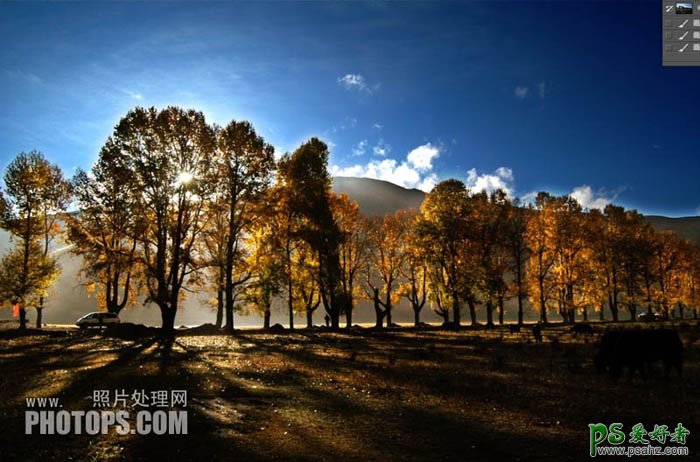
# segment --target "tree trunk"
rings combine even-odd
[[[373,298],[375,314],[376,318],[375,327],[378,328],[383,328],[383,323],[384,311],[381,307],[379,300],[379,291],[376,287],[373,290]]]
[[[307,328],[312,328],[313,326],[313,310],[307,309],[306,312]]]
[[[467,300],[470,316],[470,322],[472,326],[478,325],[477,324],[476,311],[475,302],[474,301],[470,296]]]
[[[348,329],[352,327],[352,320],[353,310],[352,306],[348,306],[345,311],[346,319],[346,328],[348,328]]]
[[[497,305],[499,321],[499,325],[503,325],[504,323],[504,298],[501,296],[499,296],[497,301]]]
[[[271,312],[270,309],[266,309],[264,313],[264,328],[265,330],[270,329]]]
[[[19,313],[19,322],[20,324],[19,329],[21,330],[25,330],[27,325],[26,312],[25,308],[21,307],[20,306]]]
[[[235,328],[234,323],[234,314],[233,303],[229,303],[226,299],[225,308],[225,315],[226,319],[225,330],[229,333],[233,333]]]
[[[387,301],[385,307],[385,311],[386,321],[387,327],[392,327],[393,322],[392,319],[392,306],[391,301],[389,296],[387,296]]]
[[[518,297],[518,325],[523,325],[524,320],[523,319],[524,314],[523,311],[523,297],[521,292],[519,290]]]
[[[486,301],[486,316],[487,320],[486,323],[487,327],[494,327],[493,318],[493,304],[491,300]]]
[[[164,334],[171,335],[174,333],[174,326],[175,316],[176,310],[170,307],[167,308],[161,307],[162,325],[161,329]]]
[[[629,305],[629,309],[631,320],[632,321],[636,321],[636,305],[632,304]]]
[[[588,308],[589,307],[585,306],[583,308],[583,319],[584,321],[588,321]]]
[[[420,309],[418,309],[415,307],[413,308],[414,314],[414,326],[418,327],[420,323]]]
[[[604,304],[601,304],[599,314],[599,319],[600,321],[604,321],[605,320],[604,311],[605,307]]]
[[[42,326],[42,316],[43,308],[38,306],[37,311],[36,328],[40,329]]]
[[[224,306],[223,299],[223,291],[220,286],[217,290],[217,302],[216,323],[216,327],[221,328],[223,321],[223,304]]]
[[[611,312],[612,316],[612,320],[615,322],[618,322],[618,313],[617,306],[614,305],[616,304],[611,304],[610,307]]]
[[[290,330],[294,330],[294,313],[293,308],[291,305],[289,308],[289,328]]]
[[[458,299],[455,295],[452,299],[453,320],[454,328],[460,328],[461,326],[461,318],[460,307]],[[470,312],[471,310],[471,304],[470,306]],[[475,318],[472,318],[472,322],[473,320]]]

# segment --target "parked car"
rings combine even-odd
[[[652,313],[646,312],[639,315],[638,318],[639,321],[658,321],[662,320],[662,318],[659,314],[655,313]]]
[[[92,312],[80,318],[76,321],[76,325],[81,329],[86,329],[90,327],[100,327],[104,326],[108,324],[115,324],[120,322],[118,315],[116,313],[100,312]]]

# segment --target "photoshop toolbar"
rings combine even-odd
[[[663,66],[700,66],[700,1],[679,1],[673,2],[663,1],[662,6],[662,34]]]

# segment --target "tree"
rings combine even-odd
[[[337,224],[342,235],[339,254],[340,258],[340,274],[342,290],[347,297],[344,313],[346,317],[346,328],[352,327],[352,317],[355,299],[359,294],[360,288],[356,281],[367,256],[367,228],[365,219],[361,216],[357,202],[353,201],[345,194],[337,194],[331,193],[331,206]]]
[[[214,183],[212,200],[216,202],[214,209],[215,214],[223,214],[226,226],[220,226],[215,234],[221,238],[221,244],[215,253],[222,258],[213,259],[216,264],[223,265],[223,284],[226,321],[225,329],[231,333],[234,328],[234,304],[237,297],[236,291],[248,280],[249,276],[245,269],[245,251],[243,243],[246,234],[259,218],[259,214],[254,213],[255,206],[262,197],[269,186],[274,168],[274,149],[257,134],[250,123],[232,121],[225,127],[216,129],[217,146],[210,174]]]
[[[610,255],[609,242],[606,236],[607,224],[607,219],[599,209],[592,209],[587,213],[586,222],[587,246],[589,251],[588,255],[589,259],[590,275],[585,281],[586,286],[585,290],[588,295],[588,306],[592,306],[598,313],[601,321],[605,319],[604,309],[611,293],[611,286]],[[588,319],[587,308],[584,312],[584,320]]]
[[[531,301],[539,310],[541,322],[547,323],[547,312],[551,297],[555,287],[553,282],[552,269],[555,262],[557,250],[552,239],[551,222],[552,208],[551,204],[554,198],[545,192],[540,192],[536,198],[528,219],[525,234],[530,254],[526,273]]]
[[[428,278],[428,283],[427,287],[428,293],[428,298],[431,308],[443,321],[443,326],[449,325],[449,307],[452,306],[445,281],[444,270],[438,265],[427,260],[426,267]]]
[[[556,286],[557,301],[559,312],[565,322],[575,323],[575,314],[585,306],[586,299],[582,290],[586,277],[590,274],[585,253],[587,249],[586,244],[583,211],[579,203],[573,198],[569,196],[552,198],[551,205],[553,209],[550,215],[551,247],[556,249],[552,272]]]
[[[307,244],[302,242],[298,244],[293,259],[292,268],[295,274],[294,284],[293,288],[294,312],[301,312],[305,314],[308,328],[314,327],[313,319],[313,315],[320,305],[321,301],[320,287],[318,281],[318,260]]]
[[[55,259],[45,254],[39,243],[31,241],[27,251],[23,245],[18,246],[13,249],[0,260],[0,299],[14,304],[20,303],[20,328],[24,329],[26,325],[26,311],[25,306],[38,305],[40,300],[45,297],[48,289],[54,282],[60,273],[60,269]]]
[[[430,263],[438,268],[443,281],[445,290],[452,305],[453,323],[457,329],[460,325],[460,306],[462,301],[466,301],[469,305],[472,325],[477,323],[474,309],[476,277],[477,268],[474,257],[474,245],[471,227],[469,221],[470,209],[469,192],[461,181],[451,179],[440,182],[426,197],[421,206],[421,216],[417,224],[418,236]]]
[[[377,327],[381,327],[384,317],[388,327],[392,327],[392,307],[400,300],[399,283],[402,269],[407,256],[404,243],[413,224],[413,217],[410,211],[400,210],[394,213],[370,218],[367,231],[368,243],[368,259],[366,280],[375,306],[375,311],[378,316]]]
[[[669,317],[671,308],[679,300],[680,290],[680,284],[677,279],[683,260],[682,254],[683,244],[683,240],[674,233],[669,231],[664,231],[656,233],[657,241],[656,251],[653,257],[654,263],[654,270],[656,277],[656,304],[663,312],[665,317]]]
[[[8,165],[4,179],[6,196],[2,200],[4,212],[3,217],[3,227],[18,239],[15,255],[5,263],[15,265],[18,258],[21,263],[13,268],[18,274],[11,291],[16,301],[20,303],[20,329],[26,328],[26,306],[31,303],[37,308],[37,327],[41,327],[41,322],[44,299],[47,287],[36,283],[37,277],[50,285],[57,276],[53,271],[58,271],[58,267],[48,263],[54,259],[49,255],[51,243],[61,231],[60,222],[70,197],[70,187],[64,179],[59,167],[47,161],[39,151],[33,151],[29,153],[21,153]],[[36,255],[37,249],[41,256]],[[49,266],[54,269],[48,271]]]
[[[106,144],[107,149],[119,153],[131,175],[127,186],[132,206],[130,211],[137,221],[138,232],[134,237],[138,240],[140,248],[139,262],[143,265],[148,296],[147,300],[156,304],[161,311],[162,327],[165,334],[173,333],[176,313],[189,277],[198,270],[202,259],[195,245],[206,226],[205,205],[212,195],[215,170],[212,165],[216,140],[214,131],[208,126],[202,113],[173,107],[162,110],[135,108],[122,118]]]
[[[279,166],[278,182],[284,193],[289,215],[293,219],[290,231],[294,237],[306,243],[315,254],[318,261],[318,280],[321,298],[324,308],[331,320],[331,326],[336,330],[339,326],[339,318],[348,305],[348,296],[344,293],[341,282],[340,252],[343,236],[331,209],[330,198],[331,179],[327,169],[329,152],[326,144],[315,137],[300,146],[293,154],[282,157]],[[290,320],[293,321],[292,307],[290,309]]]
[[[471,221],[477,252],[477,261],[478,267],[477,280],[478,287],[486,304],[487,326],[493,327],[493,312],[494,308],[499,308],[499,322],[503,323],[504,300],[506,289],[506,282],[505,278],[509,263],[508,258],[506,236],[506,226],[511,204],[503,190],[497,190],[492,193],[481,192],[470,197],[471,207]]]
[[[428,267],[425,255],[420,245],[416,232],[415,225],[418,219],[418,215],[416,211],[407,212],[411,215],[408,233],[404,241],[404,251],[405,256],[404,265],[399,269],[404,281],[399,287],[399,293],[408,300],[414,313],[414,325],[419,327],[420,321],[420,314],[425,305],[428,298]]]
[[[527,296],[525,280],[526,263],[528,258],[529,250],[525,235],[527,227],[528,209],[516,202],[509,208],[509,217],[507,221],[505,232],[505,237],[509,252],[510,270],[513,276],[513,283],[518,305],[518,324],[523,325],[524,306],[524,302]]]
[[[131,201],[135,198],[129,194],[127,188],[131,174],[119,152],[114,149],[115,145],[109,143],[101,150],[97,161],[89,174],[79,170],[72,182],[76,203],[79,208],[79,213],[67,217],[69,241],[73,244],[72,252],[82,257],[83,262],[82,273],[88,281],[88,289],[97,294],[98,305],[109,312],[117,314],[129,304],[134,302],[140,290],[142,281],[137,260],[137,221],[131,212],[134,208]]]
[[[259,220],[255,226],[249,231],[250,235],[245,244],[251,249],[247,263],[250,269],[251,278],[245,289],[245,298],[257,312],[263,314],[265,330],[270,328],[271,309],[273,300],[281,291],[283,280],[282,274],[284,262],[280,251],[279,237],[276,232],[276,223],[269,221]]]

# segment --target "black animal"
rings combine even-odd
[[[591,335],[594,333],[593,327],[589,324],[585,323],[576,323],[578,324],[574,324],[571,328],[570,331],[576,335],[580,334],[584,334]]]
[[[542,343],[541,325],[538,322],[533,328],[533,335],[537,343]]]
[[[670,368],[675,368],[680,377],[682,370],[683,345],[677,332],[669,329],[655,329],[651,330],[622,330],[606,332],[601,338],[594,360],[597,369],[601,372],[607,371],[613,379],[620,378],[625,367],[629,370],[630,378],[637,370],[644,380],[651,365],[658,361],[663,361],[665,372],[665,378],[669,377]]]
[[[512,324],[509,326],[509,330],[511,334],[516,333],[520,333],[521,331],[521,326],[518,324]]]

